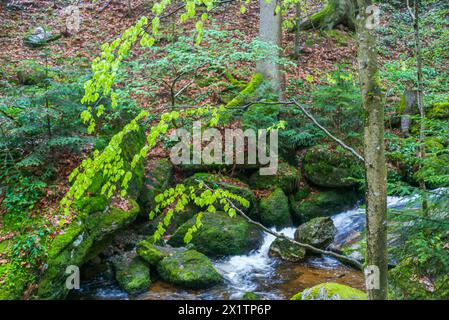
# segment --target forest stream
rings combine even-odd
[[[324,282],[335,282],[348,285],[352,287],[364,290],[364,278],[361,272],[343,265],[338,261],[332,258],[323,256],[312,256],[302,263],[291,263],[275,257],[270,257],[268,253],[270,245],[275,240],[274,236],[265,234],[261,248],[246,255],[234,256],[213,260],[213,265],[225,280],[223,284],[204,290],[187,290],[175,287],[161,281],[154,281],[149,291],[134,297],[121,290],[115,281],[106,279],[101,273],[89,280],[81,282],[81,289],[70,294],[69,299],[141,299],[145,300],[162,299],[241,299],[245,292],[255,292],[260,299],[288,299],[297,292]],[[339,245],[347,239],[352,239],[362,232],[365,226],[365,209],[359,205],[352,209],[333,215],[332,219],[337,230],[333,245]],[[388,209],[400,209],[411,204],[415,198],[413,195],[406,197],[388,197]],[[277,231],[293,238],[295,227],[288,227]]]

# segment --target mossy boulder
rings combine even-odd
[[[158,265],[157,270],[162,279],[167,282],[182,287],[195,289],[206,288],[216,285],[222,281],[220,274],[216,271],[211,262],[206,256],[194,250],[177,251],[169,256],[162,259]]]
[[[253,189],[274,189],[280,187],[287,194],[292,194],[297,190],[300,177],[300,173],[298,169],[284,161],[280,161],[278,165],[278,169],[276,175],[260,175],[259,172],[256,172],[250,176],[248,183]]]
[[[158,159],[154,161],[151,161],[151,166],[146,170],[143,185],[142,191],[140,195],[138,200],[140,205],[147,210],[151,210],[155,207],[155,202],[154,198],[160,193],[164,191],[172,183],[173,177],[173,166],[169,159],[163,158],[165,159]]]
[[[354,156],[345,151],[342,151],[337,148],[333,148],[327,145],[318,145],[308,149],[302,161],[303,163],[304,175],[308,181],[317,186],[332,188],[347,188],[356,186],[357,182],[352,179],[356,178],[361,178],[363,175],[363,167]]]
[[[360,290],[344,285],[336,283],[329,282],[323,283],[307,289],[293,296],[290,300],[367,300],[367,294]]]
[[[391,299],[408,300],[431,300],[435,299],[440,300],[449,300],[449,275],[446,270],[435,275],[435,274],[429,276],[415,259],[411,258],[407,258],[399,263],[396,267],[389,271],[389,296]]]
[[[38,297],[42,299],[64,299],[69,292],[65,285],[65,281],[66,277],[65,273],[67,266],[74,265],[80,267],[98,253],[112,240],[112,236],[119,230],[130,224],[137,216],[140,210],[136,200],[128,199],[128,207],[126,210],[115,207],[111,205],[106,212],[97,212],[87,215],[81,213],[79,220],[72,222],[68,228],[54,239],[50,245],[47,263],[47,267],[39,282]]]
[[[356,205],[360,197],[357,193],[350,190],[339,191],[331,190],[324,190],[317,192],[312,192],[307,195],[303,192],[299,192],[293,197],[290,200],[292,212],[292,217],[295,222],[306,222],[311,219],[316,217],[333,215],[352,208]]]
[[[60,38],[62,34],[56,34],[52,32],[46,28],[42,27],[37,27],[32,31],[28,32],[23,39],[25,45],[26,45],[32,48],[37,48],[42,47],[46,45],[50,42],[54,41]]]
[[[224,189],[232,193],[242,197],[249,201],[250,205],[248,208],[246,208],[238,203],[234,203],[235,205],[249,216],[254,219],[258,219],[257,210],[258,212],[257,204],[258,206],[257,200],[253,192],[248,185],[237,179],[217,174],[203,173],[196,173],[183,181],[183,184],[187,186],[193,186],[197,187],[200,181],[205,183],[209,187],[214,189],[219,188]],[[215,205],[218,210],[222,210],[223,206],[217,202]]]
[[[124,290],[130,294],[135,294],[146,291],[149,287],[151,283],[150,272],[149,265],[133,252],[128,252],[117,258],[114,262],[115,273],[115,277],[120,287]]]
[[[259,247],[262,241],[262,232],[254,226],[250,224],[243,218],[239,216],[230,217],[227,213],[221,212],[210,213],[206,212],[202,219],[202,226],[194,233],[190,244],[197,250],[209,256],[239,255],[248,253],[250,251]],[[194,225],[196,221],[196,217],[195,216],[179,227],[168,241],[168,244],[177,247],[185,246],[184,237],[190,227]]]
[[[318,217],[320,218],[315,218],[299,226],[295,232],[294,239],[299,242],[311,245],[318,248],[323,249],[332,243],[337,231],[331,218],[327,217]]]
[[[291,225],[291,221],[289,209],[288,199],[287,197],[281,188],[276,188],[271,194],[266,197],[262,198],[259,205],[260,213],[260,219],[261,223],[268,227],[283,227]]]
[[[303,261],[306,255],[306,251],[303,247],[282,238],[278,238],[274,240],[269,249],[269,255],[272,256],[278,257],[284,260],[292,262],[298,262]]]
[[[17,67],[16,71],[17,77],[19,84],[26,85],[43,85],[47,77],[47,73],[44,66],[40,65],[40,64],[33,60],[25,60]]]

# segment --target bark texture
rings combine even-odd
[[[409,89],[405,91],[403,99],[403,106],[404,108],[401,117],[401,132],[404,137],[408,137],[410,132],[411,120],[411,115],[415,114],[418,109],[417,100],[417,95],[416,91]],[[402,101],[401,104],[402,106]]]
[[[378,71],[375,31],[369,28],[367,22],[372,13],[367,8],[373,4],[373,0],[357,0],[359,9],[357,20],[357,29],[359,44],[358,60],[363,102],[365,113],[364,144],[366,179],[366,208],[367,230],[367,270],[373,270],[373,282],[367,284],[368,297],[373,300],[387,299],[387,253],[386,196],[387,176],[385,156],[384,131],[384,109]]]
[[[259,34],[260,40],[269,43],[276,45],[281,49],[282,43],[282,17],[281,13],[275,15],[275,9],[277,4],[275,0],[271,0],[268,4],[265,0],[260,0],[260,23]],[[272,89],[282,97],[283,85],[283,76],[280,65],[276,61],[278,57],[280,57],[281,51],[277,51],[275,59],[270,59],[268,58],[257,62],[257,67],[256,65],[257,72],[262,74],[266,80],[268,80],[271,84]]]
[[[335,28],[339,25],[343,25],[353,31],[354,31],[356,26],[355,15],[357,4],[355,0],[325,0],[326,4],[321,11],[313,15],[301,25],[301,29],[306,30],[313,29],[317,29],[330,30]]]

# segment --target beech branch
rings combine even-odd
[[[329,137],[337,143],[342,147],[351,153],[359,160],[364,163],[365,161],[364,157],[358,153],[355,149],[349,146],[340,139],[335,136],[315,119],[313,115],[302,105],[293,99],[294,100],[288,101],[267,102],[261,101],[253,102],[248,104],[243,107],[245,109],[254,104],[278,105],[293,105],[297,106],[306,117],[313,122],[313,124],[326,134]]]

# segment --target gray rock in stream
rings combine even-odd
[[[331,218],[327,217],[318,217],[320,218],[315,218],[299,226],[295,232],[294,237],[298,242],[309,244],[313,246],[321,249],[325,248],[331,244],[335,236],[337,231]]]

